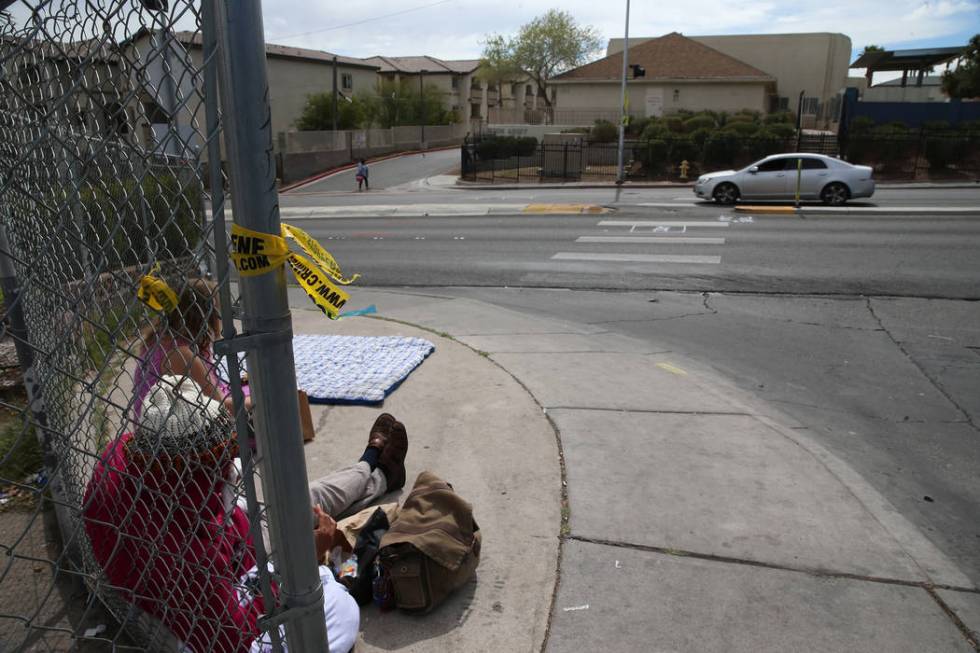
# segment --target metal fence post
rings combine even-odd
[[[263,485],[269,517],[269,529],[281,582],[280,591],[289,649],[296,653],[319,653],[327,649],[327,634],[322,609],[323,597],[312,534],[313,519],[300,426],[285,269],[281,267],[269,274],[242,278],[240,287],[245,309],[242,319],[244,331],[249,335],[270,334],[267,343],[249,351],[248,360],[258,447],[263,457]],[[273,155],[261,4],[260,0],[219,0],[216,5],[221,74],[222,104],[233,199],[233,221],[253,230],[279,235],[280,221]]]

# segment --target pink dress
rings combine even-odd
[[[107,446],[86,489],[83,513],[85,527],[96,558],[111,585],[127,600],[160,620],[193,651],[245,652],[258,635],[256,620],[263,612],[262,597],[242,586],[255,562],[247,515],[237,506],[226,506],[222,498],[225,470],[188,468],[180,472],[152,464],[148,470],[129,457],[126,444],[133,436],[127,433]]]

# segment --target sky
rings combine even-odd
[[[596,27],[604,46],[610,37],[623,36],[626,1],[564,0],[560,3],[537,0],[441,0],[359,0],[355,2],[311,2],[307,0],[277,0],[264,2],[266,41],[325,50],[344,55],[365,57],[380,54],[395,56],[426,54],[443,58],[478,58],[487,33],[515,34],[521,25],[555,6],[570,12],[580,24]],[[799,0],[795,2],[715,0],[700,0],[696,3],[632,1],[629,33],[635,36],[655,36],[674,31],[689,35],[801,32],[841,32],[852,38],[852,61],[866,44],[877,44],[887,49],[963,45],[980,30],[980,0]]]

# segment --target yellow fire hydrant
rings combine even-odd
[[[683,160],[680,165],[680,176],[679,174],[680,179],[688,179],[688,173],[690,166],[689,162],[687,160]]]

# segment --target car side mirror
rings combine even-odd
[[[759,170],[758,166],[753,166],[748,169],[748,173],[754,174],[758,173]]]

